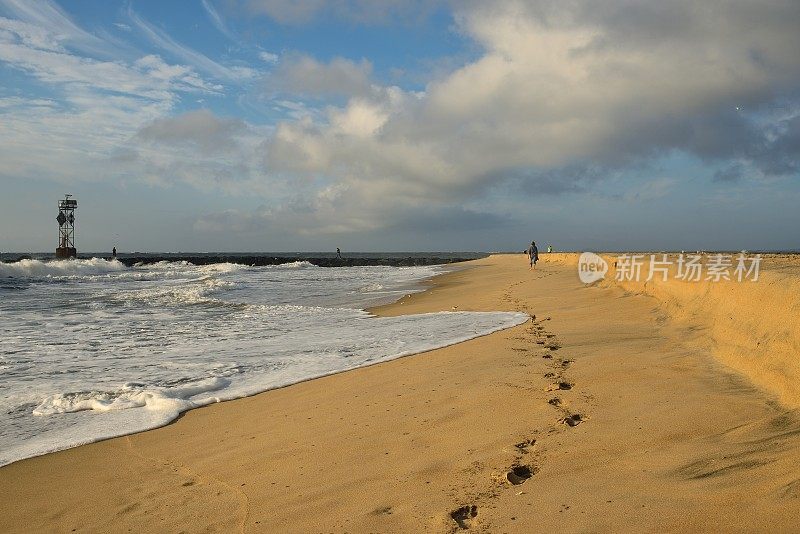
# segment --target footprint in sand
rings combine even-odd
[[[530,466],[524,465],[517,465],[512,467],[510,471],[507,473],[506,477],[509,482],[514,485],[518,485],[522,484],[534,475],[535,471]]]
[[[585,419],[579,414],[570,414],[562,420],[563,423],[571,427],[574,427],[581,423]]]
[[[556,397],[555,397],[548,400],[548,404],[557,407],[561,406],[562,402],[560,398]]]
[[[468,529],[470,525],[470,521],[478,515],[477,506],[475,505],[466,505],[468,506],[463,506],[451,512],[450,516],[458,525],[461,529]]]
[[[514,445],[522,454],[529,454],[529,448],[534,446],[536,442],[536,439],[528,439]]]
[[[548,387],[547,391],[562,390],[562,391],[571,390],[573,386],[573,384],[569,382],[563,381],[561,381]]]

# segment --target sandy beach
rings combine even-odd
[[[452,532],[466,529],[479,532],[796,531],[800,500],[800,380],[798,304],[800,264],[788,257],[768,258],[760,280],[751,284],[654,282],[581,284],[576,273],[577,255],[544,253],[537,269],[530,271],[524,255],[498,255],[466,263],[456,271],[433,279],[428,290],[372,311],[385,315],[449,311],[520,311],[532,315],[528,323],[464,343],[190,411],[166,427],[26,460],[0,468],[0,532]]]

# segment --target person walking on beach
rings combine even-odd
[[[530,267],[532,270],[535,266],[538,260],[538,249],[534,241],[532,241],[530,246],[527,250],[530,262]]]
[[[117,251],[115,246],[113,247],[112,248],[112,259],[116,259],[117,255]]]
[[[338,246],[336,250],[337,258],[337,259],[341,260],[342,259],[341,252],[339,247]]]

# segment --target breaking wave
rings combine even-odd
[[[77,259],[44,261],[33,259],[25,259],[11,263],[0,263],[0,277],[23,278],[56,278],[97,275],[122,272],[128,270],[126,266],[117,260],[107,260],[100,258],[92,258],[90,259]]]

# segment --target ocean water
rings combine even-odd
[[[419,282],[441,271],[441,267],[360,267],[320,268],[303,261],[277,266],[252,267],[226,263],[198,266],[181,261],[127,267],[119,262],[96,258],[61,261],[26,260],[0,264],[0,465],[36,455],[164,425],[187,409],[252,394],[303,380],[456,343],[525,322],[527,315],[507,312],[450,312],[383,318],[371,316],[363,308],[419,290]]]

